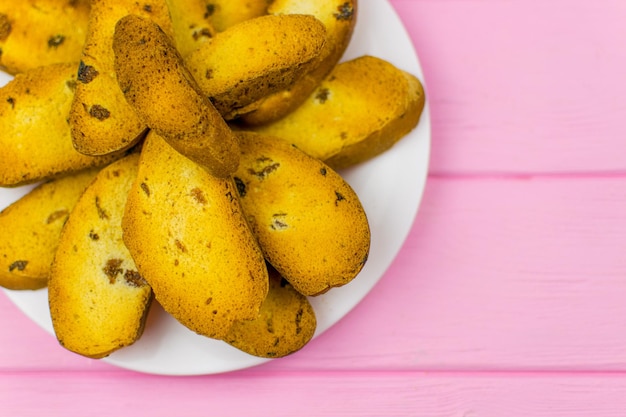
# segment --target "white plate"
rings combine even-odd
[[[340,320],[366,296],[387,270],[403,244],[411,228],[425,187],[430,149],[430,120],[428,104],[424,110],[418,127],[387,152],[374,159],[342,173],[360,197],[370,222],[372,241],[368,262],[357,278],[347,285],[311,299],[318,321],[316,337]],[[144,334],[138,342],[111,355],[103,360],[123,368],[148,373],[170,375],[196,375],[217,373],[241,369],[260,364],[268,360],[245,354],[220,341],[212,340],[193,333],[178,323],[155,303],[149,315]],[[415,75],[423,82],[424,78],[418,58],[408,35],[393,8],[386,0],[361,0],[359,7],[357,23],[351,44],[346,52],[344,60],[367,54],[382,58]],[[47,289],[33,291],[5,291],[8,297],[31,319],[53,335],[53,331],[47,303]],[[0,208],[4,208],[33,187],[21,187],[14,189],[0,189]],[[5,74],[0,72],[0,85],[4,85],[10,78]]]

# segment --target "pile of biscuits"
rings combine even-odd
[[[99,359],[140,339],[151,303],[155,300],[180,323],[195,332],[259,357],[282,357],[301,349],[314,335],[317,317],[308,299],[353,281],[366,263],[370,246],[370,226],[358,196],[337,171],[371,159],[390,148],[417,125],[426,99],[419,79],[379,58],[366,55],[346,62],[340,61],[350,41],[358,15],[356,0],[28,0],[0,6],[0,68],[15,77],[0,90],[0,187],[38,184],[34,189],[0,213],[0,285],[13,291],[46,288],[55,335],[64,348],[84,356]]]

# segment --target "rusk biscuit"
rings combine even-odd
[[[241,163],[235,177],[243,210],[267,260],[296,290],[305,295],[318,295],[334,287],[345,285],[357,276],[368,258],[370,243],[370,231],[367,218],[358,196],[345,180],[327,165],[292,146],[270,136],[247,132],[238,132],[242,148]]]
[[[74,149],[69,126],[67,121],[76,85],[76,63],[64,63],[39,67],[19,74],[0,90],[0,148],[3,154],[0,166],[0,186],[15,186],[34,182],[81,170],[85,168],[103,165],[117,158],[116,154],[99,157],[83,155]]]
[[[342,63],[337,66],[302,105],[292,113],[273,123],[251,129],[260,133],[279,137],[287,143],[293,144],[306,153],[323,161],[335,169],[345,168],[372,158],[384,152],[418,125],[425,102],[425,94],[421,83],[416,77],[379,58],[368,56],[364,56]]]
[[[290,86],[295,82],[314,65],[325,44],[326,30],[319,20],[309,15],[267,15],[244,21],[218,33],[185,59],[187,65],[203,93],[210,97],[212,102],[218,111],[225,119],[230,120],[240,114],[249,112],[248,106],[260,99]]]
[[[135,14],[153,20],[171,36],[174,36],[169,11],[165,0],[150,0],[139,2],[132,0],[92,0],[87,36],[81,56],[80,64],[77,68],[78,78],[75,98],[73,101],[70,116],[70,124],[74,145],[78,151],[88,155],[103,155],[130,148],[142,138],[147,128],[126,101],[117,83],[112,45],[115,26],[119,19],[129,14]]]
[[[328,73],[332,70],[342,57],[350,42],[357,19],[357,0],[320,0],[312,1],[290,0],[274,0],[268,9],[268,14],[275,15],[306,14],[316,17],[324,26],[326,30],[326,39],[323,48],[315,62],[310,66],[308,71],[293,85],[286,89],[277,92],[262,99],[250,106],[251,111],[246,114],[242,114],[241,119],[245,124],[252,126],[265,124],[280,119],[294,110],[306,99]]]
[[[58,243],[61,230],[70,213],[83,191],[96,175],[97,168],[48,181],[38,186],[0,212],[0,228],[4,236],[0,241],[0,286],[13,290],[38,289],[47,286],[50,269]]]
[[[121,224],[127,193],[136,175],[138,154],[132,154],[103,169],[85,191],[72,211],[63,229],[51,271],[48,289],[49,306],[54,330],[59,343],[67,349],[81,355],[93,358],[102,358],[119,349],[132,344],[141,336],[152,297],[151,289],[137,271],[133,260],[123,242]]]
[[[3,0],[0,4],[0,68],[11,74],[16,74],[30,69],[55,63],[78,62],[86,36],[89,13],[90,9],[89,0],[21,0],[17,1]]]
[[[277,358],[286,356],[299,350],[309,342],[314,335],[317,323],[315,313],[307,297],[298,292],[272,268],[270,268],[269,292],[261,307],[259,315],[256,319],[234,323],[223,341],[241,350],[255,356],[269,358]]]
[[[119,85],[127,101],[143,123],[162,137],[176,150],[218,177],[227,177],[236,169],[239,158],[239,147],[237,141],[230,128],[208,99],[199,89],[195,81],[188,71],[171,38],[155,23],[148,19],[133,15],[128,15],[119,20],[116,26],[113,41],[113,48],[115,55],[115,68]]]
[[[137,179],[130,191],[122,225],[124,240],[131,253],[140,273],[152,287],[156,298],[166,311],[192,331],[208,337],[223,338],[235,321],[255,319],[268,290],[268,274],[262,254],[243,214],[232,178],[217,178],[173,149],[164,139],[151,130],[146,139],[142,151]]]

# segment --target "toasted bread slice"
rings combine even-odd
[[[16,74],[38,67],[57,63],[78,62],[86,36],[90,8],[88,0],[22,0],[18,1],[0,1],[0,68],[11,74]]]
[[[144,136],[146,127],[126,101],[117,83],[112,45],[112,41],[116,23],[121,18],[129,14],[135,14],[154,21],[172,37],[173,31],[169,11],[165,0],[152,0],[148,2],[139,2],[132,0],[92,0],[88,31],[78,70],[78,80],[75,97],[73,101],[70,116],[70,124],[74,145],[79,152],[89,155],[103,155],[130,148]]]
[[[138,270],[152,287],[156,298],[166,311],[184,325],[199,334],[215,338],[224,338],[234,321],[255,319],[268,290],[268,277],[264,259],[243,215],[232,178],[217,178],[173,149],[164,139],[151,130],[143,146],[137,180],[130,191],[123,222],[124,240],[137,264]]]
[[[3,154],[0,166],[0,186],[15,186],[35,182],[78,171],[88,167],[101,166],[118,158],[118,154],[98,157],[84,155],[75,150],[72,144],[70,129],[67,122],[76,84],[77,63],[63,63],[39,67],[19,74],[0,90],[0,148]]]
[[[235,175],[241,202],[244,212],[268,262],[301,294],[314,296],[348,283],[356,277],[366,262],[369,252],[371,235],[366,214],[356,193],[342,177],[321,161],[274,137],[246,132],[239,132],[242,149],[241,165]]]
[[[280,120],[270,124],[253,128],[257,132],[278,137],[312,156],[322,160],[335,169],[345,168],[375,157],[388,149],[418,125],[425,103],[425,94],[421,83],[418,78],[379,58],[364,56],[339,64],[297,110]]]
[[[0,240],[0,286],[13,290],[38,289],[46,286],[62,228],[70,213],[83,191],[96,175],[98,169],[91,169],[43,183],[0,212],[0,228],[3,232],[4,238]]]
[[[311,93],[336,65],[343,55],[351,40],[357,18],[357,0],[320,0],[312,1],[290,0],[274,0],[268,9],[268,13],[273,15],[306,14],[314,16],[321,21],[326,29],[326,40],[324,46],[315,63],[309,67],[309,71],[294,84],[288,88],[263,98],[249,107],[250,111],[245,115],[242,111],[241,120],[246,124],[252,126],[266,124],[279,119],[290,113],[306,100]]]
[[[121,18],[116,26],[113,42],[117,79],[126,99],[140,119],[179,152],[205,168],[212,174],[221,177],[228,177],[236,169],[239,158],[239,149],[237,141],[230,128],[208,99],[199,89],[195,81],[188,71],[171,38],[159,28],[157,24],[148,19],[132,15]]]
[[[151,289],[137,271],[133,260],[123,242],[121,223],[127,195],[136,175],[138,154],[132,154],[104,168],[85,191],[72,211],[62,232],[50,275],[48,293],[51,318],[56,336],[61,345],[71,351],[90,358],[102,358],[121,348],[132,344],[141,336],[152,297]]]
[[[244,21],[230,27],[205,43],[186,59],[187,65],[202,91],[211,98],[212,102],[223,117],[228,120],[235,118],[238,114],[249,112],[247,106],[266,96],[290,86],[310,69],[323,49],[327,32],[319,20],[309,15],[267,15]]]
[[[269,292],[261,307],[259,316],[255,319],[246,321],[240,321],[233,324],[225,338],[224,341],[240,350],[255,356],[269,358],[275,358],[287,356],[299,350],[309,342],[315,333],[317,323],[315,313],[307,297],[296,291],[287,281],[282,279],[276,270],[269,267]]]

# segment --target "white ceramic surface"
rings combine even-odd
[[[347,314],[371,291],[390,265],[405,241],[419,207],[426,181],[430,148],[430,116],[427,102],[418,127],[387,152],[370,161],[341,172],[360,197],[369,219],[372,235],[371,249],[367,264],[356,279],[344,287],[334,289],[319,297],[311,298],[318,320],[317,337]],[[195,375],[225,372],[254,366],[267,361],[243,353],[220,341],[212,340],[193,333],[181,325],[154,303],[142,338],[132,346],[123,349],[102,360],[123,368],[148,373],[171,375]],[[408,35],[393,8],[386,0],[362,0],[359,5],[357,25],[352,41],[345,55],[344,60],[367,54],[382,58],[424,80],[419,60]],[[5,291],[9,298],[31,319],[52,334],[53,330],[47,304],[47,290],[34,291]],[[0,189],[0,208],[4,208],[29,190],[30,186],[11,189]],[[11,78],[0,72],[0,85],[4,85]]]

